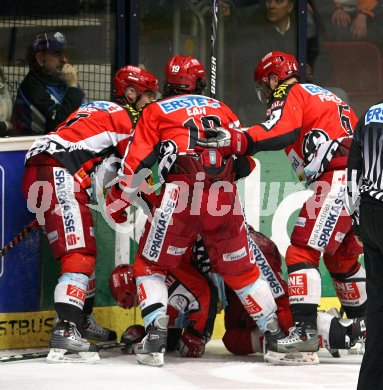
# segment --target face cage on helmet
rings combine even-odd
[[[272,93],[270,86],[263,82],[255,82],[255,89],[257,96],[259,100],[262,104],[267,104],[270,100]]]

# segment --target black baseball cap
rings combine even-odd
[[[62,33],[58,32],[49,32],[47,33],[43,33],[38,35],[35,40],[33,44],[33,48],[34,52],[47,51],[57,51],[69,48],[66,38]]]

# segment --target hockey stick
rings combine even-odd
[[[217,73],[217,60],[215,50],[216,52],[215,45],[217,36],[218,20],[218,0],[213,0],[213,9],[212,22],[211,45],[211,64],[210,87],[210,96],[214,99],[216,96]]]
[[[0,363],[5,363],[10,362],[30,360],[35,359],[45,358],[49,355],[49,350],[47,351],[39,351],[26,353],[16,354],[5,356],[0,356]],[[125,343],[120,343],[116,342],[112,343],[108,342],[109,343],[97,343],[95,344],[98,348],[99,351],[104,350],[123,347],[125,346]]]
[[[25,353],[9,355],[10,356],[1,356],[0,359],[0,363],[29,360],[41,358],[44,358],[48,356],[49,351],[36,351],[38,352]]]
[[[2,257],[13,248],[23,239],[30,233],[33,228],[35,228],[39,227],[39,225],[37,219],[35,219],[28,225],[16,236],[7,244],[1,249],[0,253],[0,257]]]

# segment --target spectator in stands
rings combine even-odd
[[[254,103],[255,92],[250,89],[246,92],[240,87],[252,83],[253,64],[259,62],[265,53],[272,51],[282,51],[292,53],[297,53],[297,33],[296,0],[263,0],[252,7],[253,13],[248,6],[247,15],[241,14],[241,28],[238,35],[231,41],[233,56],[232,60],[236,68],[233,89],[235,95],[233,105],[237,105],[237,110],[242,122],[245,126],[264,117],[264,109],[261,104]],[[321,56],[322,50],[320,46],[320,36],[322,29],[320,17],[317,11],[318,5],[312,0],[308,0],[307,8],[308,14],[307,55],[307,64],[315,71],[316,79],[320,82],[322,73],[328,72],[325,56]]]
[[[254,18],[255,26],[254,24],[256,34],[263,39],[258,44],[264,47],[257,50],[261,57],[265,51],[265,50],[276,49],[276,45],[281,51],[283,47],[293,48],[294,53],[296,46],[296,21],[294,9],[295,7],[295,0],[264,0],[264,7],[261,7]]]
[[[381,9],[381,0],[331,0],[330,11],[330,21],[327,38],[330,40],[342,41],[359,40],[363,40],[374,42],[374,37],[380,28],[376,22],[376,14],[378,14]]]
[[[12,101],[6,81],[4,74],[2,69],[0,67],[0,138],[8,135],[12,128],[12,126],[10,122],[11,118],[12,106]]]
[[[38,35],[32,45],[28,48],[27,57],[30,69],[18,90],[13,110],[12,117],[13,130],[11,135],[33,135],[44,134],[54,130],[56,126],[62,122],[81,105],[84,99],[84,93],[78,83],[78,74],[76,68],[68,62],[67,50],[68,46],[65,36],[59,32],[49,32]]]
[[[235,68],[233,83],[234,103],[242,122],[245,126],[260,120],[264,117],[264,110],[261,104],[254,103],[255,91],[251,89],[244,90],[242,86],[245,85],[254,84],[251,75],[254,67],[254,63],[258,63],[265,53],[274,50],[278,50],[295,53],[296,51],[296,24],[294,8],[295,4],[295,0],[263,0],[258,6],[254,6],[246,15],[242,15],[240,22],[242,26],[230,41],[229,45],[233,48],[227,52],[231,54],[231,60]]]

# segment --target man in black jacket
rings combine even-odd
[[[84,99],[84,93],[78,84],[78,76],[76,68],[68,62],[67,50],[68,46],[65,36],[59,32],[49,32],[37,36],[34,42],[28,49],[27,58],[30,69],[18,90],[12,114],[13,131],[10,135],[35,135],[44,134],[54,130],[56,126],[62,122],[81,105]]]

